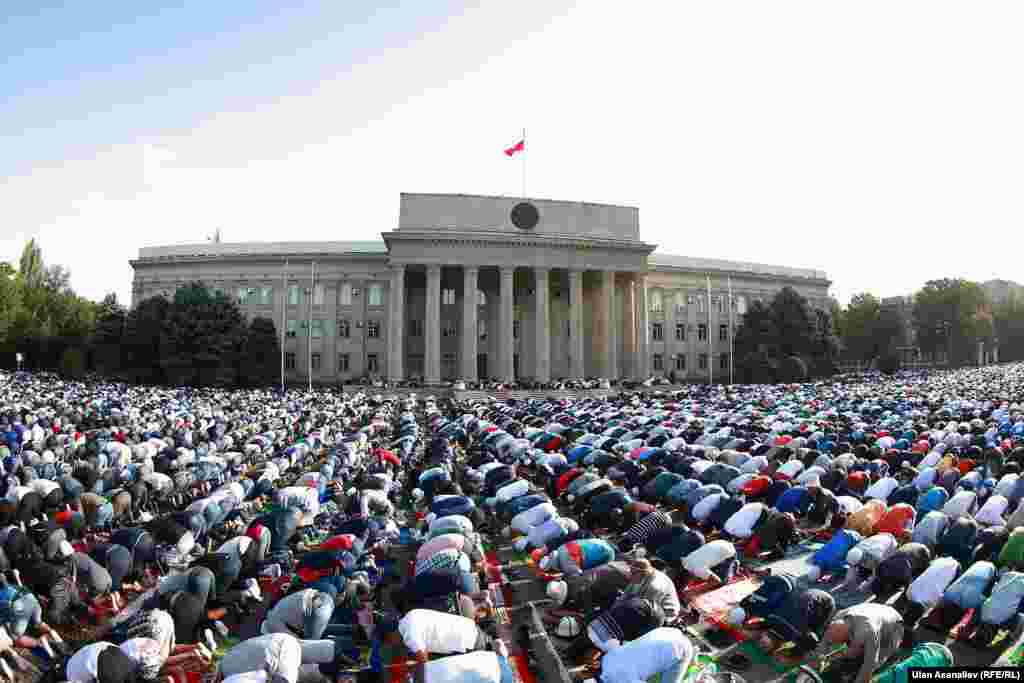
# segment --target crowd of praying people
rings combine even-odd
[[[26,651],[43,658],[51,680],[84,683],[193,683],[207,674],[232,683],[296,683],[300,680],[389,681],[399,665],[417,682],[513,683],[524,680],[517,657],[545,683],[590,679],[603,683],[684,682],[706,643],[689,628],[698,618],[689,597],[752,576],[759,585],[711,627],[753,637],[767,652],[828,661],[831,673],[861,683],[918,666],[952,666],[950,648],[920,637],[922,625],[959,632],[973,647],[987,648],[1001,630],[1020,635],[1024,577],[1024,365],[1005,365],[967,370],[847,376],[813,385],[693,386],[675,392],[611,392],[567,398],[476,398],[470,402],[430,395],[147,387],[24,373],[0,375],[0,673],[10,680],[32,669]],[[804,573],[766,572],[763,567],[792,556],[814,541]],[[514,567],[526,567],[541,597],[525,598],[522,582],[507,579]]]

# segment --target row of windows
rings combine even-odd
[[[237,302],[241,305],[273,305],[273,296],[274,288],[270,286],[238,287],[237,292]],[[309,305],[310,288],[292,284],[288,289],[288,306]],[[352,306],[353,298],[361,296],[361,289],[345,282],[338,289],[338,306]],[[372,284],[367,287],[367,306],[384,306],[384,286],[380,284]],[[325,285],[317,283],[312,290],[312,305],[323,306],[326,294]],[[442,290],[442,305],[452,305],[456,304],[456,289],[446,288]],[[477,290],[477,305],[486,306],[486,296],[483,291]],[[215,295],[224,293],[220,288],[211,288],[211,293]]]
[[[338,360],[337,371],[340,373],[346,373],[350,371],[350,354],[346,353],[338,354]],[[366,355],[367,363],[366,371],[372,373],[379,372],[379,359],[378,354],[371,353]],[[316,372],[322,369],[322,354],[314,352],[310,357],[310,364],[312,371]],[[285,352],[285,368],[289,371],[296,371],[296,354],[293,352]]]
[[[728,296],[712,296],[709,307],[707,295],[699,295],[689,294],[679,291],[671,295],[669,303],[673,305],[676,313],[683,313],[687,306],[697,306],[698,312],[705,313],[709,308],[723,314],[727,310]],[[659,313],[663,311],[666,304],[664,293],[660,290],[649,290],[650,299],[649,304],[650,311]],[[737,295],[732,298],[732,310],[744,315],[747,309],[746,297],[742,295]]]
[[[665,334],[664,323],[651,323],[651,336],[653,341],[663,341]],[[678,341],[685,341],[688,336],[688,331],[691,326],[685,323],[677,323],[675,326],[675,339]],[[708,341],[708,325],[703,323],[697,324],[697,335],[698,341],[703,342]],[[729,326],[725,324],[719,325],[718,336],[718,340],[724,342],[729,340]]]
[[[332,328],[329,321],[321,319],[303,320],[288,319],[286,325],[286,336],[290,338],[305,337],[307,328],[313,338],[319,338],[328,337]],[[367,320],[366,325],[366,336],[371,339],[378,339],[381,335],[381,320]],[[352,329],[351,321],[347,319],[339,319],[337,323],[337,333],[340,338],[350,338]]]
[[[665,359],[663,354],[654,354],[652,358],[652,369],[656,372],[661,372],[665,370]],[[686,355],[677,354],[671,358],[674,370],[679,371],[686,371]],[[728,370],[729,366],[729,353],[723,353],[718,356],[718,366],[720,370]],[[709,359],[708,354],[699,354],[697,357],[699,370],[707,370]]]

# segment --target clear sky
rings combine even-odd
[[[74,288],[92,298],[114,290],[126,301],[132,275],[128,262],[142,246],[203,241],[219,226],[225,241],[371,239],[396,226],[400,191],[518,195],[521,167],[500,152],[528,129],[528,195],[639,206],[643,239],[674,253],[820,268],[829,272],[837,299],[867,290],[882,296],[909,293],[934,276],[1024,279],[1018,263],[1024,207],[1024,40],[1024,3],[917,1],[680,1],[528,0],[479,2],[417,0],[377,6],[352,0],[275,3],[258,0],[98,2],[14,0],[0,5],[0,258],[16,259],[25,240],[38,237],[46,260],[70,266]]]

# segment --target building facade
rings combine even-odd
[[[245,315],[271,317],[282,333],[288,378],[340,383],[369,375],[396,380],[417,377],[430,384],[453,379],[530,379],[543,382],[562,377],[644,378],[653,374],[697,378],[728,372],[730,339],[745,309],[753,300],[768,300],[783,286],[792,286],[816,306],[826,307],[830,281],[823,271],[667,255],[641,240],[637,208],[558,201],[458,195],[401,194],[399,226],[376,242],[218,243],[142,248],[134,266],[132,304],[197,280],[236,299]]]

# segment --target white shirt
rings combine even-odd
[[[715,493],[705,497],[699,501],[693,510],[692,515],[695,520],[702,522],[706,521],[715,508],[724,500],[729,498],[729,495],[724,493]]]
[[[926,570],[910,584],[907,593],[909,600],[924,606],[930,607],[938,603],[943,596],[946,589],[954,580],[959,570],[959,564],[955,559],[948,557],[941,557],[932,561]]]
[[[361,511],[365,518],[370,516],[371,502],[375,507],[379,506],[385,508],[386,514],[390,515],[393,511],[393,505],[388,499],[387,494],[383,491],[371,489],[372,490],[365,490],[361,492]]]
[[[528,482],[522,479],[520,479],[504,486],[496,492],[496,498],[499,503],[503,503],[527,494],[530,488]]]
[[[425,683],[499,683],[501,679],[501,669],[498,659],[498,655],[494,652],[481,650],[458,655],[453,655],[425,663],[423,669]]]
[[[261,669],[261,670],[237,674],[224,678],[222,683],[267,683],[268,675],[266,671]]]
[[[768,467],[768,460],[766,456],[760,455],[762,456],[756,456],[745,462],[740,468],[742,473],[759,473]]]
[[[34,491],[44,498],[53,491],[60,488],[60,484],[48,479],[39,478],[30,482],[29,485]]]
[[[526,510],[516,515],[511,521],[510,525],[512,529],[522,534],[528,534],[532,528],[550,519],[557,517],[557,511],[554,505],[550,503],[542,503]]]
[[[67,680],[79,683],[94,683],[98,678],[98,657],[105,649],[116,646],[108,642],[98,642],[87,645],[79,650],[68,660],[66,668]]]
[[[886,500],[899,485],[897,480],[892,477],[883,477],[869,487],[865,492],[865,499],[873,499]]]
[[[861,541],[855,547],[860,549],[863,553],[863,557],[860,564],[865,566],[865,560],[870,560],[874,562],[875,566],[888,557],[897,549],[898,543],[893,535],[888,533],[878,533]]]
[[[998,482],[994,491],[995,494],[1008,497],[1012,492],[1018,480],[1020,475],[1015,473],[1011,473],[1003,476]]]
[[[1007,498],[1001,495],[992,495],[975,515],[975,519],[980,523],[990,525],[1003,525],[1005,522],[1003,516],[1009,505]]]
[[[539,548],[547,545],[548,542],[561,536],[565,530],[563,518],[558,517],[554,517],[538,525],[531,528],[527,536],[528,542],[531,547]]]
[[[800,475],[797,479],[797,484],[802,485],[806,484],[816,477],[820,477],[826,473],[825,468],[816,465],[809,468]]]
[[[727,560],[736,556],[736,550],[732,543],[719,539],[702,546],[684,558],[682,562],[684,569],[703,580],[708,579],[711,573],[710,569]]]
[[[952,521],[961,516],[966,516],[970,514],[971,508],[975,505],[976,499],[976,494],[972,491],[959,491],[947,501],[942,510]]]
[[[935,451],[931,451],[923,458],[920,464],[921,468],[932,468],[940,462],[943,456],[941,452]]]
[[[238,536],[227,541],[216,551],[219,553],[228,554],[240,559],[247,552],[253,541],[252,537],[244,536]]]
[[[653,630],[639,638],[620,647],[614,648],[605,654],[601,662],[601,679],[603,683],[643,683],[652,676],[664,672],[677,665],[681,671],[685,673],[695,654],[695,648],[687,637],[678,629],[667,627],[661,627]]]
[[[798,460],[790,460],[779,467],[778,472],[779,473],[791,478],[796,476],[803,470],[804,466],[802,462]]]
[[[913,482],[914,486],[921,492],[928,490],[932,486],[936,479],[937,475],[937,470],[933,467],[925,467],[919,471]]]
[[[863,504],[858,500],[851,496],[840,496],[836,499],[841,512],[847,515],[853,514],[863,508]]]
[[[425,652],[433,654],[443,654],[465,652],[473,650],[479,635],[479,631],[474,621],[468,618],[426,609],[414,609],[406,614],[399,623],[398,629],[407,648],[412,652]]]
[[[755,525],[766,508],[764,503],[748,503],[728,518],[724,526],[724,530],[731,535],[740,538],[749,538],[752,534]]]

